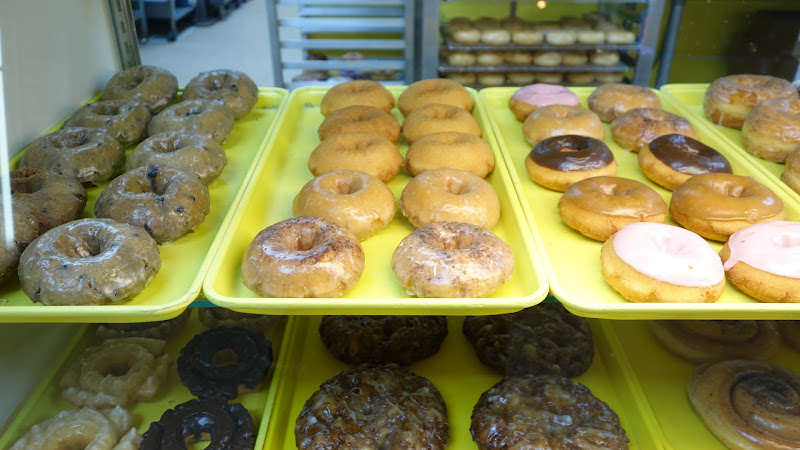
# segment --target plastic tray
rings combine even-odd
[[[290,346],[276,376],[278,392],[265,443],[268,449],[294,448],[294,424],[305,402],[323,382],[351,367],[332,356],[323,345],[318,333],[321,317],[297,317],[291,328],[287,330]],[[461,330],[463,317],[449,316],[448,321],[449,333],[437,354],[409,366],[413,372],[429,379],[439,390],[447,406],[450,436],[447,449],[476,449],[469,431],[472,409],[483,392],[502,379],[501,375],[481,363]],[[617,413],[630,440],[630,449],[659,449],[663,440],[638,383],[632,376],[627,362],[619,350],[619,342],[606,332],[607,322],[591,320],[596,352],[592,366],[586,373],[573,379],[584,384],[591,389],[594,395],[607,403]]]
[[[472,113],[482,127],[484,138],[495,149],[496,169],[486,178],[498,194],[501,205],[500,222],[493,231],[512,246],[516,255],[516,265],[511,279],[488,298],[411,298],[397,281],[390,264],[392,253],[401,240],[414,229],[398,210],[394,219],[387,227],[362,242],[366,257],[366,267],[358,284],[341,298],[263,298],[246,288],[241,277],[241,260],[246,248],[259,231],[272,224],[292,217],[292,201],[303,185],[313,177],[307,167],[308,156],[319,143],[317,129],[324,118],[318,108],[327,88],[315,88],[299,88],[291,93],[285,112],[267,145],[265,156],[259,163],[237,209],[233,212],[220,249],[213,261],[204,284],[204,292],[210,301],[224,307],[250,313],[309,314],[339,313],[360,314],[487,314],[515,311],[539,302],[546,296],[548,288],[539,253],[529,229],[518,225],[526,222],[507,170],[498,151],[485,111],[478,105]],[[410,178],[408,171],[403,170],[387,184],[397,199]],[[388,87],[396,97],[403,91],[404,87]],[[402,139],[398,142],[402,154],[406,154],[407,146]],[[401,120],[400,114],[396,109],[392,112]],[[477,92],[471,90],[473,96],[477,99]]]
[[[39,386],[0,431],[0,449],[7,449],[27,432],[31,426],[44,420],[62,410],[77,408],[72,403],[62,398],[58,385],[62,374],[69,366],[86,348],[101,342],[95,335],[95,326],[85,325],[66,348],[63,354],[54,364],[53,368]],[[195,398],[181,382],[177,372],[176,361],[181,349],[197,334],[207,329],[198,321],[197,314],[194,310],[189,321],[183,331],[167,341],[166,351],[173,360],[165,383],[152,401],[138,403],[127,409],[134,415],[134,422],[140,435],[146,432],[153,421],[159,420],[163,412],[179,404]],[[257,391],[240,395],[230,402],[239,402],[248,410],[253,418],[255,426],[259,431],[256,448],[262,449],[276,391],[276,384],[274,378],[277,363],[273,365],[266,378]],[[278,361],[286,349],[287,341],[284,332],[288,327],[287,320],[281,320],[268,337],[272,342],[273,352],[273,361]]]
[[[789,318],[800,315],[800,306],[782,303],[761,303],[744,294],[728,283],[720,299],[715,303],[698,304],[676,303],[636,303],[627,301],[606,283],[601,273],[600,256],[601,242],[590,239],[563,224],[560,218],[557,205],[562,193],[546,189],[530,180],[523,161],[531,149],[522,132],[522,125],[508,109],[508,100],[517,88],[488,88],[480,91],[496,129],[496,136],[520,196],[531,227],[537,230],[543,241],[546,267],[552,294],[574,313],[582,316],[621,319],[650,319],[659,318],[682,319],[756,319]],[[736,151],[701,123],[688,117],[694,124],[700,140],[721,152],[728,158],[736,175],[751,175],[774,191],[784,201],[788,220],[800,220],[800,205],[755,166],[750,159]],[[606,123],[605,142],[613,152],[618,164],[618,176],[638,180],[652,187],[669,203],[671,192],[651,182],[638,167],[637,154],[623,150],[615,142]],[[572,88],[586,107],[586,99],[594,88]],[[666,110],[678,113],[668,102],[663,103]],[[712,246],[719,252],[722,244],[710,241]],[[677,225],[669,217],[667,223]]]
[[[134,322],[163,320],[177,316],[193,300],[200,294],[203,280],[217,245],[215,238],[228,211],[233,205],[238,191],[263,148],[270,131],[276,120],[287,96],[287,90],[275,88],[260,88],[258,101],[254,109],[244,117],[236,121],[234,128],[223,145],[228,159],[228,164],[217,179],[209,186],[211,208],[203,223],[194,231],[167,245],[159,246],[162,262],[161,270],[144,291],[131,300],[121,304],[66,306],[45,306],[31,301],[21,290],[17,280],[11,280],[0,288],[0,297],[3,301],[0,307],[0,322]],[[103,187],[87,188],[89,199],[81,217],[94,217],[93,206]],[[17,168],[21,153],[12,160],[12,168]]]

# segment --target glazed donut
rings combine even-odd
[[[438,132],[449,131],[460,132],[482,137],[482,130],[473,116],[466,109],[451,105],[430,103],[417,108],[405,118],[402,124],[402,130],[404,138],[411,145],[417,140],[426,135]]]
[[[210,209],[210,195],[208,189],[199,179],[180,170],[156,164],[150,164],[129,171],[111,181],[99,195],[94,206],[95,217],[112,219],[144,229],[158,244],[166,244],[196,229],[204,220]]]
[[[400,170],[403,165],[403,158],[399,150],[390,140],[379,134],[368,131],[351,131],[332,135],[320,143],[310,154],[308,162],[308,168],[315,177],[338,170],[357,170],[374,176],[385,183],[391,180]]]
[[[447,61],[450,65],[455,66],[470,66],[476,64],[477,60],[476,53],[472,52],[460,51],[454,51],[447,54]],[[392,96],[392,104],[394,104],[394,99]]]
[[[722,173],[733,174],[732,169],[727,159],[714,149],[695,139],[679,134],[667,134],[652,140],[648,146],[642,148],[638,155],[638,163],[644,174],[655,183],[669,190],[673,190],[692,176],[704,173]]]
[[[796,192],[800,194],[800,150],[799,152],[800,146],[798,146],[787,158],[785,162],[785,168],[780,177],[783,182]]]
[[[504,58],[505,62],[510,64],[521,65],[530,65],[533,60],[533,53],[526,51],[511,51],[505,53]]]
[[[470,172],[480,177],[484,178],[494,170],[495,164],[495,159],[492,148],[481,138],[470,134],[457,132],[449,132],[445,131],[426,135],[415,141],[408,149],[405,161],[406,169],[414,176],[429,170],[445,168],[456,169]]]
[[[800,257],[800,223],[780,220],[748,226],[734,233],[723,247],[720,253],[728,280],[741,291],[761,302],[800,303],[800,271],[794,262]]]
[[[761,158],[776,162],[783,163],[786,159],[800,144],[800,98],[793,96],[767,100],[757,103],[744,120],[742,127],[742,139],[745,149],[750,153]]]
[[[648,329],[664,347],[676,355],[692,362],[699,363],[715,360],[738,358],[769,359],[780,349],[781,337],[775,321],[765,320],[658,320],[647,322]]]
[[[125,160],[125,151],[118,141],[101,130],[85,128],[68,128],[53,132],[39,138],[32,142],[22,156],[18,168],[30,168],[51,171],[74,178],[86,186],[97,186],[102,185],[122,171]]]
[[[698,138],[693,125],[683,117],[659,109],[649,108],[634,108],[622,114],[612,121],[610,127],[614,140],[623,148],[637,153],[648,146],[651,141],[660,136],[671,134],[680,134],[694,139]]]
[[[482,34],[480,30],[474,27],[470,26],[453,30],[451,34],[452,40],[458,43],[463,44],[477,44],[480,42]]]
[[[293,216],[318,216],[329,220],[352,231],[360,241],[384,228],[394,217],[396,208],[395,199],[390,189],[380,180],[366,173],[353,170],[341,170],[327,173],[313,179],[306,183],[294,199],[293,204]]]
[[[165,411],[158,421],[153,422],[144,434],[141,446],[142,450],[153,449],[178,449],[185,448],[195,442],[209,440],[210,444],[205,448],[236,450],[252,450],[255,446],[257,435],[252,417],[245,407],[240,403],[229,404],[224,400],[204,400],[192,399]]]
[[[725,274],[718,255],[706,240],[691,231],[678,227],[659,223],[637,222],[624,227],[606,240],[601,249],[602,274],[609,285],[626,299],[633,302],[648,302],[710,303],[717,301],[725,286]]]
[[[413,83],[406,88],[400,95],[397,102],[397,107],[405,117],[412,112],[416,108],[429,103],[447,104],[460,107],[468,111],[472,111],[474,102],[469,92],[460,84],[448,79],[425,79]]]
[[[525,159],[526,169],[531,179],[538,184],[552,190],[563,192],[571,185],[581,180],[602,175],[611,176],[616,175],[617,163],[609,148],[600,140],[585,136],[573,135],[560,135],[545,139],[537,143]]]
[[[121,338],[144,338],[162,340],[167,340],[184,329],[188,321],[191,314],[192,308],[187,308],[179,315],[171,319],[152,322],[124,323],[104,323],[98,324],[94,334],[102,340],[116,339]]]
[[[152,114],[156,114],[173,103],[178,91],[178,82],[176,76],[164,69],[146,65],[138,65],[130,68],[116,74],[107,82],[103,92],[103,100],[134,100],[144,103],[149,109]]]
[[[561,105],[580,106],[580,101],[576,94],[562,86],[539,83],[522,87],[516,91],[510,98],[508,104],[510,109],[514,114],[518,120],[523,121],[534,111],[542,106],[557,104]]]
[[[605,131],[601,121],[594,113],[577,105],[547,105],[538,108],[525,119],[523,126],[523,133],[526,139],[531,145],[535,145],[547,138],[571,134],[590,137],[603,141]]]
[[[474,85],[477,81],[477,77],[475,73],[464,72],[466,73],[449,73],[446,75],[447,79],[458,83],[464,85]]]
[[[330,88],[323,97],[320,104],[320,112],[326,117],[336,110],[346,107],[356,105],[361,105],[372,106],[388,113],[390,113],[395,104],[394,96],[381,83],[371,80],[353,80],[336,85]]]
[[[503,64],[505,60],[505,54],[500,52],[488,51],[482,51],[476,53],[476,61],[478,65],[487,66],[494,66]]]
[[[790,82],[782,79],[766,75],[732,75],[716,79],[709,85],[704,96],[703,108],[707,118],[716,124],[731,128],[741,129],[745,118],[756,104],[763,101],[783,97],[797,97],[797,92]]]
[[[520,28],[512,31],[511,40],[514,44],[523,45],[540,45],[544,40],[544,34],[531,26],[526,25],[526,26]]]
[[[587,85],[593,83],[595,80],[595,72],[566,72],[566,81],[571,85]]]
[[[498,197],[491,185],[479,176],[461,170],[445,168],[426,171],[421,173],[406,184],[399,200],[399,208],[413,226],[420,227],[434,222],[445,221],[465,222],[492,230],[497,224],[500,214],[500,205]]]
[[[576,37],[577,43],[582,44],[591,45],[595,45],[604,43],[606,36],[605,32],[597,30],[592,30],[579,30]]]
[[[174,131],[154,135],[141,142],[130,154],[126,163],[126,167],[128,171],[153,164],[175,168],[197,177],[203,184],[208,185],[215,180],[227,164],[227,157],[221,146],[211,138],[198,134],[182,131]]]
[[[558,52],[548,51],[537,51],[532,53],[532,59],[534,64],[540,66],[557,66],[561,64],[562,60],[562,54]]]
[[[83,448],[88,449],[110,449],[121,450],[138,448],[142,439],[133,426],[133,414],[119,407],[100,412],[90,408],[63,410],[41,422],[33,425],[27,433],[14,443],[10,450],[50,450]]]
[[[575,43],[577,39],[577,32],[570,30],[565,30],[550,30],[544,33],[545,37],[545,42],[549,44],[556,45],[571,45]]]
[[[586,51],[579,50],[575,51],[566,51],[562,53],[562,64],[572,66],[578,66],[587,64],[588,60],[588,56]],[[569,75],[572,73],[568,73],[568,77]]]
[[[515,264],[513,251],[510,246],[488,230],[475,225],[460,222],[442,221],[420,227],[404,238],[393,252],[391,266],[398,280],[408,293],[417,297],[462,298],[476,298],[488,296],[510,279]]]
[[[567,226],[578,231],[585,236],[600,241],[605,241],[624,226],[638,222],[646,222],[665,223],[667,216],[667,204],[652,188],[638,181],[617,177],[597,176],[576,182],[567,188],[558,203],[560,217]]]
[[[211,100],[198,99],[196,100],[187,100],[168,107],[153,117],[148,125],[148,136],[173,131],[185,131],[192,132],[206,136],[220,143],[223,142],[234,126],[234,119],[230,111],[219,103]]]
[[[796,320],[778,320],[776,322],[780,334],[781,340],[787,344],[796,351],[800,351],[800,323]]]
[[[190,80],[185,87],[182,94],[182,101],[199,99],[212,100],[220,103],[232,113],[234,119],[241,118],[251,111],[258,99],[258,88],[251,78],[242,72],[231,70],[213,70],[200,73]]]
[[[62,396],[77,406],[87,406],[95,408],[110,408],[116,406],[124,407],[153,399],[166,381],[168,370],[171,364],[171,358],[165,351],[165,341],[156,339],[140,338],[119,338],[105,340],[102,344],[88,348],[66,369],[59,382]]]
[[[786,214],[782,200],[768,188],[750,177],[720,173],[708,173],[693,176],[674,189],[669,206],[670,215],[682,226],[706,238],[723,242],[728,241],[730,235],[739,230],[754,224],[784,219]]]
[[[662,106],[658,95],[651,90],[640,86],[617,83],[609,83],[597,87],[589,97],[587,101],[589,108],[598,115],[603,122],[609,123],[628,111],[635,108],[648,108],[661,109]]]
[[[498,27],[499,28],[486,28],[481,31],[481,37],[480,42],[485,44],[492,45],[503,45],[511,43],[511,32],[506,29]]]
[[[161,262],[157,244],[149,235],[137,227],[107,219],[96,219],[89,218],[76,220],[51,229],[35,240],[27,247],[20,258],[19,273],[22,291],[32,300],[47,305],[73,305],[119,303],[134,297],[153,279],[160,268]]]
[[[619,63],[620,59],[619,52],[614,50],[602,50],[598,49],[596,50],[592,50],[588,52],[589,62],[594,65],[605,66],[613,66]],[[624,85],[627,86],[635,86],[633,85]],[[650,106],[655,107],[657,106],[647,105]],[[647,91],[651,93],[653,91]],[[658,104],[660,105],[660,100]]]
[[[615,83],[619,83],[623,81],[625,77],[625,72],[596,72],[595,77],[597,82],[607,84]]]
[[[562,82],[564,77],[563,73],[557,72],[535,72],[535,78],[537,82],[542,83],[553,84],[557,84]]]
[[[530,72],[510,72],[506,74],[508,82],[512,85],[522,86],[534,83],[535,79],[535,74]]]
[[[238,312],[222,307],[198,307],[198,317],[203,326],[210,328],[214,328],[224,326],[245,327],[260,331],[265,335],[269,335],[279,324],[286,317],[281,315],[268,315],[244,313]]]
[[[390,114],[373,106],[357,105],[352,105],[334,111],[327,116],[318,128],[318,136],[320,141],[324,141],[328,138],[339,133],[358,131],[369,131],[383,136],[393,143],[398,140],[401,130],[397,120]]]
[[[304,216],[282,221],[268,227],[257,234],[246,250],[242,263],[242,276],[245,286],[264,297],[339,297],[355,285],[364,269],[364,253],[356,236],[350,230],[318,217]]]
[[[477,83],[485,87],[491,87],[504,86],[506,77],[504,73],[497,73],[488,72],[484,73],[477,73]]]
[[[87,104],[80,108],[64,122],[64,128],[71,128],[80,127],[103,130],[110,136],[115,138],[124,148],[139,142],[145,137],[147,126],[152,116],[149,110],[145,104],[133,101],[107,100]]]
[[[636,35],[631,31],[617,29],[619,30],[611,30],[606,32],[606,42],[609,44],[623,45],[628,44],[633,44],[636,40]]]

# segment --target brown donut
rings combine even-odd
[[[64,122],[64,128],[81,127],[104,130],[107,134],[116,139],[124,148],[139,142],[146,136],[146,128],[152,116],[146,105],[135,101],[107,100],[87,104],[80,108]]]
[[[800,144],[800,98],[795,96],[766,100],[756,104],[748,114],[745,119],[742,126],[742,142],[746,150],[751,154],[767,160],[781,163],[785,162],[787,158]]]
[[[345,132],[358,131],[369,131],[382,135],[392,142],[396,142],[400,135],[400,126],[395,118],[390,114],[373,106],[357,105],[341,108],[329,114],[318,128],[318,136],[321,142],[334,135]]]
[[[388,182],[398,174],[403,165],[403,158],[397,146],[391,141],[380,134],[369,131],[347,131],[330,136],[319,144],[310,154],[308,162],[308,168],[315,177],[338,170],[357,170],[374,176],[384,182]]]
[[[733,173],[730,164],[726,158],[714,149],[695,139],[679,134],[667,134],[652,140],[648,146],[641,149],[638,155],[638,163],[643,172],[649,179],[668,190],[672,190],[692,176],[704,173]]]
[[[689,121],[682,117],[659,109],[649,108],[633,108],[622,114],[611,123],[611,130],[614,140],[623,148],[637,153],[648,146],[653,139],[668,134],[681,134],[697,140],[697,135],[693,126]]]
[[[336,110],[346,107],[356,105],[361,105],[372,106],[389,113],[395,105],[394,97],[390,91],[377,81],[369,80],[353,80],[336,85],[330,88],[323,97],[320,106],[320,112],[326,117]]]
[[[182,94],[182,101],[204,99],[219,102],[230,111],[234,119],[239,119],[248,113],[256,105],[258,98],[258,88],[251,78],[242,72],[231,70],[213,70],[198,74],[187,83]]]
[[[211,138],[195,133],[183,131],[175,131],[158,134],[149,137],[138,145],[130,154],[126,163],[126,167],[128,171],[151,164],[155,164],[172,167],[198,177],[202,183],[208,185],[220,174],[227,162],[226,154],[220,145]]]
[[[460,83],[447,79],[427,79],[415,82],[408,86],[400,95],[397,102],[397,106],[403,115],[407,116],[415,109],[421,106],[432,103],[457,106],[471,112],[474,105],[474,101],[468,91]]]
[[[797,97],[797,92],[789,81],[766,75],[755,75],[743,74],[723,77],[714,80],[708,87],[704,97],[703,108],[708,119],[717,124],[727,127],[738,129],[742,128],[744,120],[754,106],[763,101],[783,97]]]
[[[197,99],[195,100],[187,100],[168,107],[152,118],[148,126],[148,136],[173,131],[189,131],[209,137],[220,143],[223,142],[234,126],[234,119],[230,111],[219,103],[211,100]]]
[[[443,168],[449,168],[467,171],[484,178],[493,171],[495,164],[495,158],[491,147],[480,137],[466,133],[442,131],[435,133],[424,135],[409,146],[406,154],[405,165],[408,171],[415,176],[427,170]]]
[[[571,184],[584,179],[602,175],[609,176],[616,175],[617,164],[612,153],[603,141],[586,136],[570,135],[561,135],[545,139],[537,143],[525,159],[525,165],[530,178],[535,182],[547,188],[562,192],[566,190]]]
[[[438,132],[449,131],[466,133],[481,137],[483,132],[474,117],[466,110],[460,107],[444,104],[428,103],[417,108],[406,117],[402,124],[402,130],[404,138],[411,145],[417,140],[426,135]]]
[[[152,114],[156,114],[174,102],[178,89],[178,82],[176,76],[164,69],[146,65],[140,65],[129,68],[114,75],[105,86],[103,93],[103,100],[133,100],[145,103]]]
[[[610,123],[624,113],[635,108],[648,108],[661,109],[662,106],[658,95],[649,88],[633,85],[618,83],[608,83],[597,87],[590,95],[587,101],[590,109],[597,114],[600,119],[604,122]],[[611,53],[619,59],[619,54],[615,51]],[[598,54],[594,52],[593,57],[597,58]],[[603,52],[599,50],[595,52]]]

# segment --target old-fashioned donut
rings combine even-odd
[[[234,119],[238,119],[249,113],[258,101],[258,88],[251,78],[242,72],[231,70],[213,70],[198,74],[187,83],[182,94],[182,101],[198,99],[212,100],[220,103],[232,113]]]
[[[64,122],[64,128],[82,127],[103,130],[110,136],[118,140],[123,147],[138,143],[146,136],[146,128],[152,116],[146,105],[132,100],[128,101],[116,100],[107,100],[87,104],[80,108]]]
[[[103,100],[134,100],[145,103],[152,114],[156,114],[174,102],[178,89],[178,82],[176,76],[164,69],[157,67],[145,65],[140,65],[129,68],[114,75],[106,84],[103,93]]]
[[[405,163],[406,168],[412,175],[416,176],[428,170],[447,168],[463,170],[484,178],[495,169],[495,159],[492,148],[480,137],[467,133],[443,131],[422,136],[409,146],[406,154]]]
[[[210,441],[206,448],[213,449],[240,450],[250,450],[254,448],[257,435],[252,417],[245,407],[240,403],[229,404],[223,399],[192,399],[165,411],[158,421],[152,422],[143,436],[141,450],[175,450],[187,448],[187,442]]]
[[[529,153],[525,160],[526,169],[531,179],[538,184],[550,189],[563,192],[571,185],[581,180],[598,176],[616,176],[617,164],[612,153],[602,140],[586,136],[568,134],[550,137],[538,142]]]
[[[353,80],[336,85],[330,88],[323,97],[320,104],[320,112],[326,117],[336,110],[349,106],[358,105],[363,105],[372,106],[389,113],[395,105],[395,99],[391,92],[378,82],[371,80]]]
[[[431,103],[452,105],[457,106],[471,112],[475,103],[470,94],[463,85],[454,81],[447,79],[426,79],[417,81],[408,86],[400,95],[397,102],[397,106],[403,115],[407,116],[415,109],[421,106]]]
[[[80,448],[87,449],[113,449],[117,450],[138,449],[142,439],[133,425],[134,421],[131,413],[120,407],[98,411],[91,408],[83,408],[63,410],[44,420],[32,426],[29,431],[12,445],[10,450],[60,450]]]
[[[716,79],[709,85],[704,96],[703,108],[707,118],[716,124],[731,128],[741,129],[745,118],[756,104],[763,101],[783,97],[797,97],[797,92],[790,81],[767,75],[740,74],[727,76]]]
[[[223,149],[218,143],[209,137],[191,132],[181,131],[173,131],[154,135],[149,137],[139,144],[130,154],[125,166],[128,171],[155,163],[160,166],[168,166],[198,177],[203,184],[209,185],[220,173],[227,164],[227,158]]]
[[[398,174],[403,165],[403,157],[396,145],[391,141],[382,135],[371,131],[350,131],[332,135],[323,141],[311,152],[308,162],[308,168],[315,177],[338,170],[357,170],[374,176],[385,183],[389,181]]]
[[[359,131],[367,131],[379,134],[394,143],[399,139],[401,128],[394,116],[376,107],[364,105],[353,105],[344,107],[330,113],[320,125],[318,129],[318,136],[320,141],[324,141],[330,137],[340,133]]]
[[[153,117],[148,125],[148,136],[174,131],[185,131],[200,134],[211,138],[219,143],[223,142],[234,126],[234,119],[230,111],[219,103],[211,100],[197,99],[195,100],[187,100],[168,107]]]
[[[767,100],[757,103],[747,115],[744,120],[742,127],[742,142],[746,150],[753,155],[771,161],[783,163],[787,158],[800,144],[800,98],[793,96]]]
[[[623,113],[613,120],[610,127],[614,140],[623,148],[637,153],[648,146],[651,141],[660,136],[671,134],[679,134],[687,136],[693,139],[698,139],[696,132],[692,124],[684,118],[675,114],[660,109],[650,108],[633,108]]]
[[[402,124],[402,132],[405,139],[411,145],[417,140],[426,135],[438,132],[449,131],[466,133],[481,137],[483,132],[474,117],[466,110],[457,106],[443,104],[429,103],[418,107],[406,116]]]
[[[692,176],[705,173],[733,173],[729,162],[724,156],[714,149],[697,140],[681,134],[668,134],[653,139],[648,146],[641,148],[638,154],[638,163],[644,174],[655,183],[669,190],[673,190]]]

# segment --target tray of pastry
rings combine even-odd
[[[498,45],[480,44],[463,44],[447,40],[441,48],[452,51],[560,51],[581,50],[585,51],[598,50],[617,50],[622,51],[637,50],[640,44],[574,44],[566,45],[544,44],[529,45],[515,44]]]
[[[472,410],[482,393],[502,379],[503,375],[481,362],[462,331],[464,317],[447,316],[447,334],[438,350],[432,355],[405,366],[416,375],[427,378],[440,393],[446,407],[449,432],[448,449],[469,449],[475,447],[470,431]],[[334,357],[323,342],[319,331],[322,318],[317,316],[297,317],[288,333],[291,346],[287,352],[285,364],[280,364],[280,371],[276,373],[278,393],[266,439],[266,448],[292,448],[295,444],[295,424],[306,402],[322,383],[344,371],[358,366],[348,364]],[[594,340],[595,354],[588,371],[571,379],[588,387],[594,395],[616,412],[630,442],[630,448],[653,449],[662,448],[660,432],[652,420],[652,416],[635,379],[631,378],[627,363],[618,351],[619,344],[606,333],[603,321],[589,320]],[[351,407],[356,409],[359,401],[352,398]],[[428,340],[425,345],[433,345],[433,340]],[[407,329],[406,336],[414,336]]]
[[[482,73],[505,72],[623,72],[627,71],[630,67],[623,64],[619,64],[610,66],[600,65],[583,65],[577,66],[563,65],[553,66],[531,65],[516,65],[504,64],[506,65],[486,66],[476,65],[468,66],[441,65],[438,70],[441,72],[471,72]]]
[[[257,376],[252,376],[253,382],[240,381],[238,396],[219,402],[242,405],[251,418],[257,448],[261,448],[271,413],[276,386],[274,375],[276,362],[285,350],[287,318],[283,316],[232,318],[229,313],[212,315],[210,311],[222,308],[189,308],[178,318],[164,323],[144,334],[150,338],[136,340],[132,331],[111,330],[103,325],[89,324],[83,326],[43,380],[0,431],[0,448],[9,449],[34,426],[62,411],[70,411],[69,415],[81,408],[66,397],[83,403],[82,407],[93,410],[88,417],[83,415],[56,418],[46,430],[39,428],[40,437],[50,437],[49,445],[56,445],[58,433],[76,425],[108,433],[109,429],[95,411],[107,411],[118,405],[132,415],[132,420],[125,421],[125,429],[113,427],[109,437],[119,439],[133,427],[137,435],[143,435],[166,411],[197,398],[183,382],[178,370],[178,358],[182,351],[195,337],[212,330],[234,329],[236,336],[226,332],[223,345],[210,343],[220,339],[219,335],[203,340],[209,348],[220,348],[212,357],[235,351],[247,352],[252,361],[258,360]],[[212,368],[228,367],[229,381],[218,382],[218,386],[229,384],[231,379],[245,380],[252,367],[230,369],[233,356],[227,355],[213,360]],[[271,355],[268,360],[260,357],[255,345],[239,340],[243,333],[252,343],[254,334],[265,337],[257,348],[263,352],[271,345]],[[186,422],[202,423],[202,412],[189,409]],[[231,419],[217,416],[224,413],[214,408],[207,414],[216,415],[217,426]],[[97,392],[91,386],[105,386],[107,394]],[[233,413],[237,417],[245,417],[237,406]],[[115,344],[104,351],[103,342]],[[271,362],[266,373],[264,361]],[[200,380],[197,385],[211,382]],[[242,435],[247,430],[239,427]]]
[[[564,224],[559,214],[558,203],[563,193],[545,188],[532,181],[526,170],[525,160],[532,148],[523,135],[523,123],[517,120],[508,107],[509,100],[516,88],[488,88],[480,91],[496,130],[497,139],[513,178],[531,226],[537,229],[542,239],[551,292],[574,313],[589,317],[624,319],[690,318],[701,319],[789,318],[800,315],[800,311],[792,303],[765,303],[756,300],[736,289],[728,280],[720,297],[715,303],[639,303],[627,301],[606,282],[601,271],[600,250],[603,243],[586,237]],[[783,202],[787,221],[800,221],[800,204],[768,177],[747,157],[738,152],[702,123],[691,117],[686,117],[693,124],[700,141],[722,153],[730,163],[734,174],[752,177],[772,190]],[[669,204],[671,192],[654,183],[646,177],[639,167],[636,154],[622,149],[613,138],[608,124],[604,123],[605,133],[604,141],[613,154],[617,164],[617,176],[641,182],[652,188]],[[594,89],[590,87],[569,88],[579,97],[582,107],[587,108],[587,99]],[[665,111],[681,114],[670,102],[661,101]],[[718,253],[722,247],[721,243],[709,240],[711,247]],[[666,223],[672,225],[678,224],[669,216]]]
[[[543,300],[548,291],[535,238],[528,229],[518,226],[525,221],[508,172],[497,150],[488,116],[477,104],[472,113],[483,133],[483,139],[492,146],[496,161],[494,171],[485,178],[498,195],[500,203],[500,219],[493,232],[512,247],[515,254],[515,265],[511,278],[486,298],[421,298],[409,295],[397,279],[391,267],[392,254],[402,239],[415,229],[398,208],[387,226],[361,242],[365,258],[364,270],[354,287],[338,298],[279,298],[261,297],[243,284],[242,259],[249,244],[262,229],[293,216],[293,199],[307,182],[314,178],[308,167],[309,154],[320,144],[317,131],[324,118],[320,111],[321,100],[329,87],[309,87],[294,90],[271,139],[237,208],[230,216],[230,223],[204,283],[204,294],[212,303],[242,312],[269,312],[283,314],[321,314],[332,311],[360,314],[418,313],[427,314],[501,313],[520,309]],[[404,168],[386,184],[397,200],[412,176]],[[404,157],[408,146],[402,136],[396,145]],[[397,98],[406,87],[390,86],[388,90]],[[400,111],[395,107],[391,113],[396,119],[403,120]],[[477,91],[470,90],[472,98],[477,100]]]
[[[214,240],[228,211],[232,207],[239,188],[243,185],[252,166],[258,157],[288,95],[286,90],[278,88],[260,88],[257,103],[249,113],[236,121],[233,129],[222,146],[228,162],[217,179],[208,185],[211,207],[204,221],[193,231],[167,244],[158,246],[162,263],[160,271],[140,294],[125,303],[99,305],[48,306],[32,302],[21,289],[18,277],[13,277],[0,288],[0,322],[129,322],[163,320],[176,316],[193,300],[200,294],[203,280],[211,257],[216,249]],[[88,200],[80,218],[94,218],[93,205],[106,185],[86,188]],[[17,168],[23,151],[11,161],[11,169]],[[60,124],[50,131],[62,128]]]

